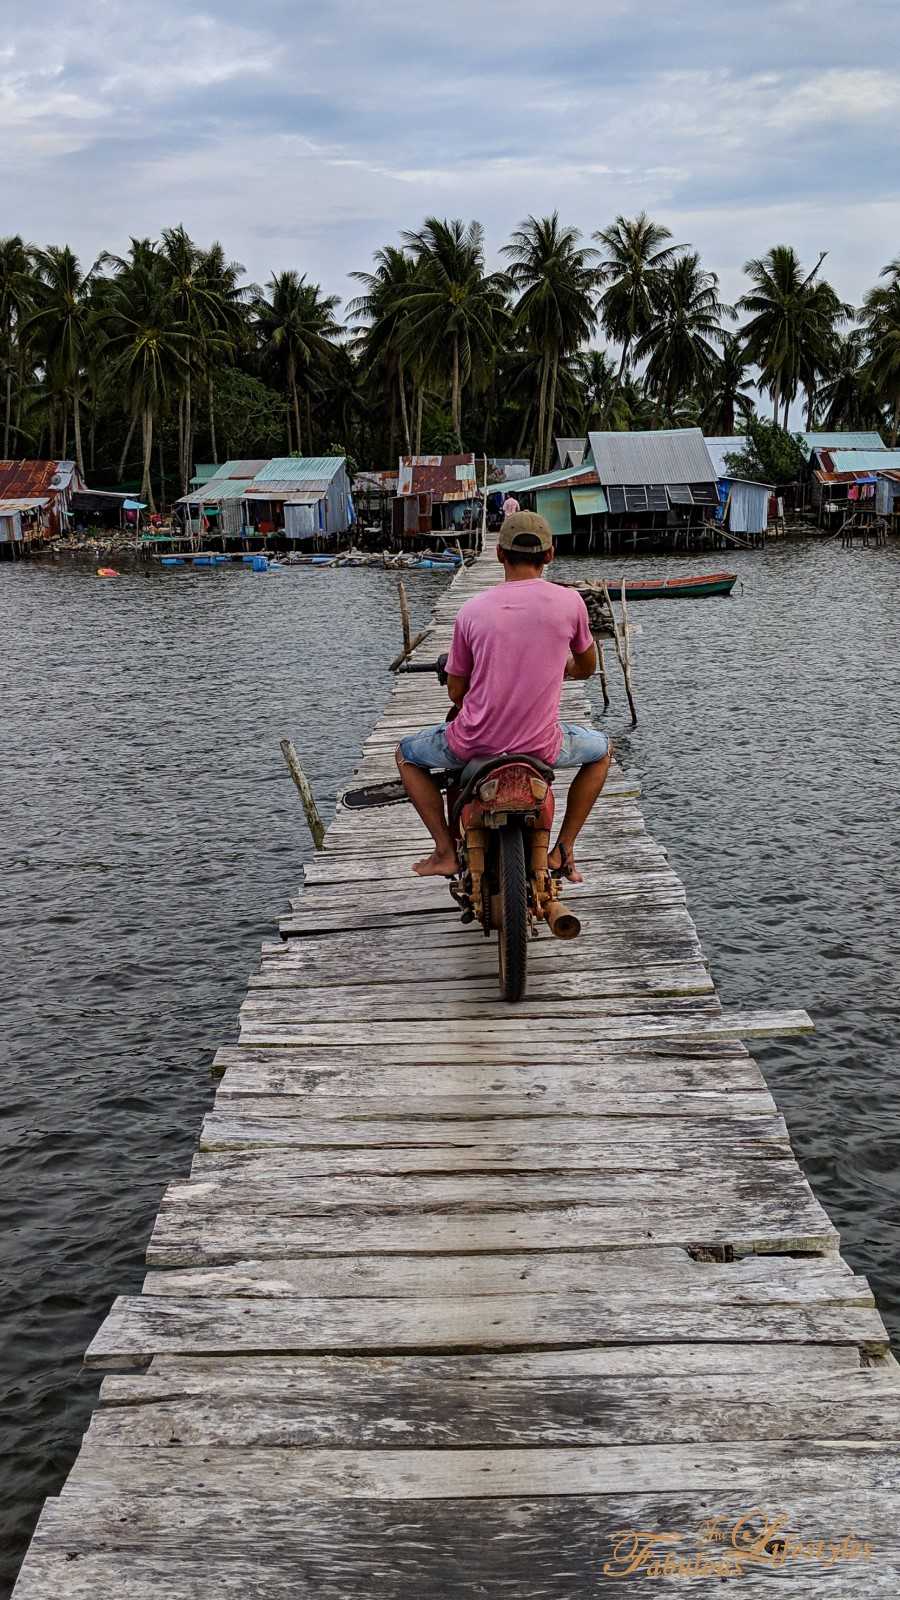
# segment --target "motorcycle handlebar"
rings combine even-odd
[[[446,671],[446,665],[448,658],[447,653],[443,653],[437,660],[426,663],[413,663],[407,662],[400,665],[396,670],[400,673],[435,673],[441,683],[446,683],[447,676]]]

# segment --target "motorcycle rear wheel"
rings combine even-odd
[[[527,903],[527,881],[524,838],[520,828],[506,826],[499,833],[499,877],[501,918],[498,935],[499,976],[501,998],[514,1003],[525,995],[527,977],[528,922]]]

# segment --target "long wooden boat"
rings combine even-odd
[[[694,598],[730,594],[737,580],[737,574],[720,572],[712,574],[654,580],[625,580],[624,587],[626,601],[648,599],[679,598]],[[613,581],[607,584],[611,599],[621,600],[622,583]],[[595,583],[576,586],[583,590],[588,588],[595,594],[599,586]]]

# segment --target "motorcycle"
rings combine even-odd
[[[486,938],[497,932],[500,997],[513,1003],[526,993],[528,945],[543,922],[556,938],[572,939],[581,932],[580,918],[562,904],[560,881],[547,864],[554,813],[553,768],[529,753],[510,752],[470,761],[459,773],[435,775],[447,793],[448,821],[457,852],[458,872],[449,882],[450,893],[460,908],[463,923],[479,922]],[[390,783],[343,795],[343,804],[353,808],[390,803],[406,796],[401,784]],[[446,655],[435,662],[407,664],[398,669],[403,672],[434,672],[446,683]]]

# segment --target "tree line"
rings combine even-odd
[[[582,436],[591,429],[633,429],[701,425],[707,433],[730,434],[754,413],[754,387],[770,397],[774,422],[786,429],[790,408],[802,394],[807,428],[884,428],[894,443],[900,430],[900,256],[888,264],[857,307],[842,301],[823,273],[824,255],[809,271],[792,247],[780,244],[745,264],[746,289],[733,306],[722,301],[717,274],[702,265],[699,254],[645,214],[618,218],[588,241],[554,215],[527,218],[500,251],[502,266],[488,270],[481,224],[433,217],[376,252],[370,270],[353,272],[359,288],[339,321],[339,299],[293,269],[274,273],[264,286],[251,284],[218,242],[202,247],[179,225],[155,240],[134,238],[126,256],[104,253],[87,268],[68,246],[37,247],[16,236],[0,239],[0,418],[4,457],[74,458],[93,483],[133,480],[148,503],[187,491],[195,459],[343,451],[362,466],[391,466],[400,451],[435,453],[464,449],[531,458],[535,471],[552,465],[554,434]]]

